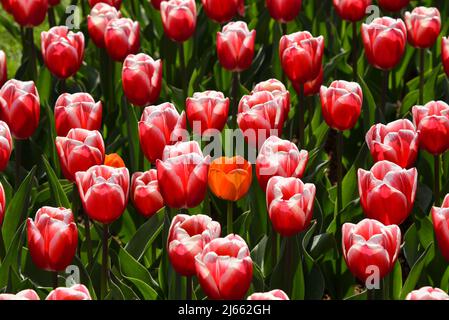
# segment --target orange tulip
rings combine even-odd
[[[245,196],[249,189],[252,181],[252,165],[241,156],[236,156],[231,158],[226,157],[222,157],[215,160],[210,164],[208,180],[209,187],[214,194],[219,198],[232,201],[236,201]]]
[[[105,157],[104,165],[111,166],[109,167],[119,168],[126,167],[126,166],[122,158],[116,153],[112,153],[105,156]]]

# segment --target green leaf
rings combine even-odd
[[[9,246],[5,257],[0,266],[0,289],[7,285],[10,269],[10,268],[17,269],[18,257],[21,245],[22,236],[25,231],[25,221],[17,230],[14,235]]]
[[[42,156],[42,160],[44,164],[48,179],[52,198],[56,206],[60,207],[69,208],[71,207],[70,201],[69,201],[65,192],[61,184],[51,166],[45,156]]]

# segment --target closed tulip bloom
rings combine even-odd
[[[417,7],[411,12],[406,12],[404,16],[408,34],[408,39],[411,45],[417,48],[428,48],[432,47],[435,43],[438,37],[441,30],[441,20],[440,13],[438,9],[433,7],[428,8],[426,7]]]
[[[75,94],[63,93],[58,99],[55,104],[54,112],[56,132],[58,136],[66,136],[71,129],[80,128],[90,130],[100,130],[102,123],[102,105],[101,101],[96,102],[90,94],[86,93],[73,93]]]
[[[258,293],[254,293],[247,298],[247,300],[290,300],[288,296],[284,291],[279,289],[276,289],[268,292]]]
[[[370,24],[362,24],[361,33],[367,59],[370,64],[379,69],[386,70],[391,70],[400,62],[404,54],[407,42],[407,33],[405,23],[400,19],[394,19],[389,17],[375,18]]]
[[[449,295],[444,291],[442,289],[430,287],[431,286],[426,286],[419,289],[420,290],[415,290],[411,292],[406,296],[406,300],[449,300]]]
[[[324,71],[322,67],[321,70],[319,74],[315,79],[308,81],[307,82],[303,84],[298,82],[294,82],[292,83],[295,90],[298,94],[300,94],[301,86],[303,87],[303,92],[304,96],[311,96],[319,94],[322,83],[323,85]]]
[[[304,31],[286,35],[281,38],[279,46],[279,54],[281,61],[282,67],[285,73],[292,82],[303,83],[316,79],[319,75],[322,65],[322,61],[324,50],[324,38],[320,36],[316,38],[311,35],[308,31]]]
[[[271,17],[276,20],[282,23],[286,23],[294,20],[298,15],[301,9],[302,0],[266,0],[266,5]]]
[[[119,10],[122,2],[122,0],[88,0],[89,2],[90,7],[94,7],[96,4],[100,3],[104,3],[114,7],[118,10]]]
[[[3,186],[0,182],[0,228],[1,228],[5,214],[6,206],[6,198]]]
[[[204,10],[207,16],[211,19],[218,23],[222,24],[227,22],[231,20],[237,13],[243,17],[245,11],[244,4],[244,0],[201,0]]]
[[[85,171],[95,165],[102,165],[105,157],[105,147],[103,139],[101,135],[98,131],[91,131],[84,129],[71,129],[66,137],[56,137],[56,147],[62,171],[66,179],[74,182],[76,173],[80,171]]]
[[[173,104],[169,103],[165,103],[155,106],[150,106],[144,109],[141,119],[138,125],[139,129],[139,137],[141,147],[145,156],[151,163],[155,163],[157,159],[162,159],[163,152],[166,145],[171,145],[184,139],[183,136],[186,129],[186,119],[184,111],[180,115]]]
[[[23,27],[35,27],[40,25],[45,20],[48,8],[48,0],[32,0],[34,1],[26,0],[10,0],[10,11],[14,18],[17,23]]]
[[[151,0],[151,3],[155,9],[160,10],[161,3],[164,1],[169,1],[167,0]]]
[[[121,168],[126,167],[126,166],[122,158],[116,153],[113,153],[105,155],[104,164],[105,165],[110,166],[116,168]]]
[[[359,84],[355,82],[349,82],[341,80],[332,82],[329,87],[322,86],[320,92],[323,117],[328,125],[333,129],[342,131],[352,129],[355,125],[360,115],[363,102],[363,95],[362,90]]]
[[[414,106],[412,110],[414,123],[418,131],[419,135],[420,147],[432,154],[438,155],[443,153],[449,149],[449,105],[442,101],[432,101],[423,106]]]
[[[367,133],[365,139],[372,156],[375,162],[386,160],[390,161],[404,168],[408,168],[412,167],[416,160],[419,149],[419,144],[418,133],[412,122],[406,119],[400,119],[386,125],[382,124],[373,125]]]
[[[48,0],[49,6],[56,6],[60,4],[61,0]]]
[[[41,32],[41,49],[45,64],[52,74],[61,79],[65,79],[75,74],[81,66],[84,56],[84,36],[82,32],[75,33],[71,31],[65,26],[57,26],[52,28],[47,32]]]
[[[104,37],[105,46],[108,53],[111,58],[116,61],[124,61],[128,54],[136,54],[140,47],[140,29],[139,22],[135,22],[128,18],[112,19],[107,25],[105,30]]]
[[[205,245],[214,239],[220,237],[221,232],[221,228],[220,224],[209,217],[201,214],[192,216],[181,214],[174,217],[171,224],[167,241],[167,248],[170,261],[175,271],[184,276],[192,276],[196,274],[195,261],[195,257],[202,252]]]
[[[342,19],[353,22],[359,21],[363,19],[367,13],[366,12],[367,8],[371,5],[371,0],[333,0],[333,4],[335,9],[337,13]]]
[[[11,134],[8,126],[4,121],[0,121],[0,171],[4,171],[8,164],[12,150],[13,146]],[[1,226],[1,222],[0,220],[0,224]]]
[[[236,156],[231,158],[225,157],[217,158],[210,164],[208,182],[210,190],[218,197],[225,200],[236,201],[244,197],[247,193],[251,185],[252,179],[252,167],[250,163],[241,156]]]
[[[13,0],[0,0],[1,3],[3,8],[7,13],[12,14],[12,4],[11,4]]]
[[[160,5],[161,17],[164,31],[167,37],[174,41],[182,43],[192,37],[195,31],[197,17],[196,4],[194,0],[171,0],[169,1],[163,1]]]
[[[131,199],[133,204],[141,215],[147,218],[151,217],[164,207],[164,201],[159,189],[157,177],[157,173],[156,169],[152,169],[145,172],[137,172],[133,174],[131,184]]]
[[[249,30],[247,24],[242,21],[238,21],[234,22],[231,22],[224,26],[221,32],[217,32],[217,50],[218,58],[222,67],[232,72],[240,72],[246,70],[251,66],[254,56],[256,32],[255,30]]]
[[[391,272],[398,257],[401,243],[401,233],[400,228],[396,225],[385,226],[377,220],[365,219],[357,224],[345,223],[342,228],[342,244],[343,254],[347,265],[352,274],[364,283],[368,277],[373,274],[374,268],[378,268],[378,274],[381,279]]]
[[[204,199],[207,189],[207,184],[210,156],[204,157],[198,144],[195,140],[188,142],[179,142],[172,146],[166,146],[164,152],[163,159],[156,162],[159,188],[167,206],[174,208],[192,208],[198,206]]]
[[[446,74],[449,78],[449,37],[443,37],[442,39],[442,43],[441,54],[443,66]]]
[[[208,298],[215,300],[239,300],[243,298],[248,290],[252,281],[253,269],[253,264],[248,246],[242,238],[237,235],[231,234],[223,238],[218,238],[213,240],[206,245],[201,253],[195,257],[196,263],[196,271],[199,283]]]
[[[51,271],[62,271],[71,263],[76,253],[78,241],[78,232],[77,227],[74,221],[74,217],[70,209],[47,207],[43,207],[38,210],[34,220],[28,217],[27,224],[28,246],[32,260],[38,268]]]
[[[445,258],[445,259],[449,261],[449,195],[446,196],[441,207],[433,207],[431,211],[434,229],[440,251]]]
[[[103,165],[90,167],[87,171],[76,173],[76,181],[81,201],[84,209],[90,218],[101,223],[108,224],[118,219],[123,213],[126,208],[128,202],[129,186],[129,172],[127,168],[115,168]]]
[[[360,203],[367,217],[371,219],[375,219],[386,225],[396,224],[399,225],[408,217],[413,207],[415,201],[418,175],[416,168],[406,170],[391,162],[385,160],[377,162],[368,172],[362,169],[358,169],[358,186],[360,197]]]
[[[149,105],[157,101],[161,92],[162,78],[162,61],[158,60],[154,61],[150,56],[142,53],[135,55],[128,55],[124,62],[122,72],[122,83],[124,92],[129,101],[133,104],[139,106],[144,106]]]
[[[52,290],[46,298],[46,300],[92,300],[92,299],[88,290],[84,285],[80,284],[77,284],[69,288],[61,287]]]
[[[410,3],[410,0],[378,0],[378,3],[380,7],[384,10],[390,11],[391,12],[395,12],[399,11],[405,7]]]
[[[22,82],[18,80],[13,79],[6,82],[0,91],[0,119],[7,123],[13,136],[17,139],[26,139],[33,135],[39,124],[40,112],[40,101],[38,92],[33,81]]]
[[[0,294],[0,300],[40,300],[39,296],[37,294],[34,290],[30,289],[26,289],[21,291],[16,294],[7,294],[9,293]]]
[[[298,147],[293,143],[287,140],[283,140],[275,136],[271,136],[265,141],[260,150],[256,162],[256,173],[258,181],[263,191],[265,191],[268,181],[275,176],[287,177],[302,178],[308,161],[308,152],[304,150],[299,151]]]
[[[260,148],[267,138],[273,135],[279,136],[282,134],[282,130],[286,116],[284,101],[281,96],[275,97],[270,91],[258,91],[260,92],[255,92],[250,95],[243,96],[239,104],[238,110],[237,121],[239,127],[242,131],[249,145],[258,149]]]
[[[306,229],[310,224],[311,219],[313,215],[313,210],[316,190],[315,185],[309,183],[305,184],[298,178],[291,177],[287,178],[276,176],[269,180],[266,190],[266,200],[268,212],[271,221],[276,232],[285,237],[289,237],[299,233]]]
[[[222,131],[226,123],[228,117],[230,101],[228,97],[227,99],[222,92],[214,91],[207,91],[203,92],[195,92],[192,98],[187,98],[186,103],[186,111],[190,126],[197,135],[212,135],[218,131]]]
[[[107,25],[111,21],[122,17],[121,13],[114,7],[102,2],[95,4],[87,18],[87,24],[88,30],[90,37],[96,46],[100,48],[105,48],[105,42],[104,37]]]
[[[270,91],[274,98],[278,98],[278,97],[282,99],[284,108],[285,115],[289,115],[288,114],[290,110],[290,93],[282,82],[276,79],[269,79],[269,80],[258,83],[254,88],[252,92],[252,93],[264,91]]]
[[[0,88],[7,80],[7,61],[5,53],[3,50],[0,50]]]

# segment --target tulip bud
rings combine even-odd
[[[254,55],[254,51],[256,34],[255,30],[250,31],[246,23],[242,21],[238,21],[236,22],[231,22],[224,26],[221,32],[217,32],[217,52],[220,63],[223,68],[232,72],[240,72],[246,70],[251,66]]]
[[[280,97],[281,98],[283,102],[285,116],[286,114],[287,116],[290,110],[290,92],[288,91],[283,83],[276,79],[269,79],[269,80],[258,83],[254,88],[252,92],[252,93],[264,91],[270,91],[274,98],[276,98]]]
[[[45,20],[48,8],[48,0],[32,0],[34,1],[26,0],[11,0],[9,4],[11,13],[18,24],[23,27],[35,27],[40,25]]]
[[[322,61],[324,50],[324,38],[321,36],[315,38],[307,31],[301,31],[289,35],[285,35],[281,38],[279,46],[279,54],[281,61],[282,67],[285,73],[292,82],[303,83],[316,79],[318,77],[322,67]]]
[[[400,119],[386,125],[382,124],[373,125],[366,135],[366,142],[370,150],[372,156],[375,162],[386,160],[390,161],[404,168],[412,167],[416,160],[419,147],[419,143],[418,134],[413,123],[406,119]]]
[[[189,39],[195,32],[197,16],[196,5],[195,0],[171,0],[169,1],[163,1],[160,5],[161,17],[164,30],[167,37],[174,41],[182,43]]]
[[[0,182],[0,228],[1,228],[5,214],[6,206],[6,198],[3,186]]]
[[[209,188],[216,196],[222,199],[232,201],[236,201],[244,197],[247,193],[251,185],[252,179],[252,167],[250,163],[240,156],[236,156],[231,158],[223,157],[214,160],[210,165],[208,179]]]
[[[227,22],[231,20],[237,13],[242,16],[245,14],[244,0],[201,0],[202,2],[203,8],[207,16],[211,19],[218,23],[222,24]]]
[[[19,292],[16,294],[7,294],[9,293],[0,294],[0,301],[3,300],[40,300],[39,296],[37,294],[34,290],[30,289],[26,289],[28,290],[23,290]]]
[[[446,74],[449,78],[449,37],[443,37],[442,39],[442,43],[441,54],[443,66]]]
[[[385,226],[380,222],[376,220],[365,219],[357,224],[345,223],[342,228],[342,240],[343,254],[347,265],[352,274],[360,280],[364,282],[374,274],[379,276],[379,281],[391,272],[398,257],[401,241],[401,233],[400,228],[396,225]]]
[[[12,140],[11,134],[8,126],[5,122],[1,121],[0,122],[0,171],[4,171],[6,168],[8,164],[12,150],[13,145]],[[0,221],[0,226],[1,224],[1,219]]]
[[[248,290],[252,281],[253,269],[253,262],[251,258],[249,249],[245,241],[238,235],[230,234],[224,238],[218,238],[213,240],[206,245],[201,253],[198,254],[195,258],[196,271],[199,283],[207,296],[211,299],[217,300],[221,299],[226,300],[239,300],[243,298]]]
[[[207,91],[199,93],[199,92],[194,93],[193,97],[186,100],[186,111],[190,126],[197,135],[212,135],[216,132],[212,130],[222,131],[226,123],[228,115],[230,102],[229,98],[226,98],[222,92],[214,91]]]
[[[156,10],[160,10],[161,3],[164,1],[169,1],[167,0],[151,0],[151,2],[153,6]]]
[[[396,12],[399,11],[405,7],[410,3],[410,0],[378,0],[378,3],[380,7],[384,10],[392,12]]]
[[[7,61],[5,53],[3,50],[0,50],[0,87],[4,85],[4,84],[7,80]]]
[[[359,84],[355,82],[349,82],[341,80],[339,81],[335,81],[328,87],[322,86],[320,92],[323,117],[328,125],[333,129],[342,131],[352,129],[355,125],[360,115],[363,102],[363,95],[362,90]]]
[[[432,101],[423,106],[414,106],[412,110],[414,123],[418,131],[419,135],[420,147],[434,155],[438,155],[443,153],[449,149],[449,105],[442,101]]]
[[[105,156],[104,165],[109,166],[116,168],[121,168],[126,167],[126,166],[122,158],[116,153],[111,153],[113,154],[108,154]]]
[[[46,300],[92,300],[92,299],[88,290],[84,285],[80,284],[77,284],[69,288],[61,287],[57,288],[50,292],[48,296],[47,295]]]
[[[87,22],[88,30],[90,37],[97,47],[101,48],[105,48],[105,34],[106,28],[109,22],[115,19],[118,19],[122,17],[121,13],[114,7],[102,2],[100,2],[93,7],[90,13],[87,18]]]
[[[322,67],[321,70],[318,76],[318,77],[303,84],[299,82],[294,82],[292,83],[294,88],[298,95],[300,94],[301,86],[303,87],[303,92],[304,96],[311,96],[319,94],[322,83],[323,85],[324,71]]]
[[[0,119],[7,123],[13,135],[16,139],[27,139],[33,135],[39,124],[40,110],[40,105],[39,94],[33,81],[24,82],[13,79],[6,82],[0,91]]]
[[[106,49],[110,57],[116,61],[124,61],[128,55],[137,53],[140,47],[140,29],[139,22],[135,22],[128,18],[112,19],[107,25],[104,34],[104,40]]]
[[[294,20],[298,15],[301,9],[302,0],[266,0],[266,5],[271,17],[276,20],[282,23],[287,23]]]
[[[362,24],[361,33],[367,59],[370,64],[379,69],[386,70],[392,70],[400,61],[404,54],[407,42],[407,32],[404,22],[400,19],[394,19],[389,17],[375,18],[370,24]]]
[[[441,207],[433,207],[431,212],[435,234],[437,239],[441,254],[443,255],[445,259],[449,261],[449,195],[446,196]]]
[[[90,167],[87,171],[76,173],[76,181],[81,201],[84,209],[90,218],[101,223],[107,224],[116,220],[122,215],[126,208],[128,202],[129,186],[129,172],[127,168],[115,168],[103,165]]]
[[[28,247],[32,259],[38,268],[51,271],[62,271],[71,263],[76,253],[78,241],[78,230],[71,210],[63,208],[43,207],[37,211],[34,221],[29,217],[27,222]]]
[[[122,72],[122,83],[124,92],[129,101],[133,104],[139,106],[145,106],[156,102],[160,95],[162,82],[162,61],[160,60],[155,61],[148,55],[141,53],[136,55],[128,55],[124,62]]]
[[[288,296],[283,290],[276,289],[268,292],[258,293],[254,293],[247,298],[247,300],[290,300]]]
[[[201,214],[192,216],[181,214],[175,216],[171,223],[167,243],[167,248],[170,261],[175,271],[184,276],[192,276],[196,274],[195,261],[195,257],[203,251],[204,246],[212,240],[220,237],[221,229],[220,224],[209,217]]]
[[[76,93],[74,94],[64,93],[56,100],[54,111],[56,132],[58,136],[66,136],[71,129],[80,128],[90,130],[100,130],[102,122],[102,104],[100,101],[96,103],[92,96],[87,93]]]
[[[192,208],[198,206],[204,199],[207,189],[207,184],[210,156],[204,157],[198,144],[195,140],[188,142],[179,142],[172,146],[167,145],[164,150],[162,161],[158,159],[156,163],[159,188],[167,206],[174,208]]]
[[[287,140],[283,140],[275,136],[271,136],[265,141],[260,150],[256,162],[256,172],[257,178],[262,190],[266,191],[267,184],[270,179],[275,176],[287,177],[302,178],[308,161],[308,152],[304,150],[299,151],[298,147],[293,143]]]
[[[363,19],[367,13],[367,9],[371,4],[371,0],[333,0],[333,4],[336,11],[339,16],[343,19],[348,21],[355,22],[359,21]]]
[[[309,226],[312,217],[316,190],[315,185],[309,183],[305,184],[298,178],[287,178],[276,176],[269,180],[266,191],[266,199],[267,207],[270,219],[276,232],[285,237],[292,236],[301,232]]]
[[[122,2],[122,0],[88,0],[90,7],[94,7],[96,4],[100,3],[104,3],[114,7],[118,10],[119,10]]]
[[[66,137],[56,137],[56,147],[62,171],[66,179],[74,182],[76,173],[80,171],[87,171],[90,167],[103,164],[105,153],[105,146],[101,134],[97,131],[91,131],[84,129],[71,129]]]
[[[141,215],[147,218],[151,217],[164,207],[164,200],[161,194],[159,189],[157,177],[157,173],[156,169],[152,169],[146,172],[137,172],[133,174],[131,184],[131,197],[133,204]]]
[[[429,8],[425,7],[417,7],[411,12],[406,12],[404,16],[408,34],[408,40],[411,45],[417,48],[428,48],[432,47],[435,43],[438,37],[441,30],[441,20],[440,13],[438,9],[433,7]]]
[[[144,109],[139,125],[139,137],[141,147],[145,156],[151,163],[155,163],[157,159],[162,159],[163,151],[166,145],[170,145],[183,140],[186,129],[186,118],[184,112],[180,115],[173,104],[169,103],[165,103],[155,106],[150,106]]]
[[[375,219],[386,225],[396,224],[399,225],[407,218],[413,208],[416,195],[417,181],[418,176],[416,168],[406,170],[391,162],[385,160],[377,162],[368,172],[362,169],[358,169],[358,186],[360,197],[360,203],[365,213],[368,218]]]
[[[444,291],[438,288],[433,288],[429,286],[426,286],[419,289],[420,290],[415,290],[411,292],[406,296],[406,300],[449,300],[449,295]]]
[[[1,3],[3,8],[7,13],[12,14],[12,3],[11,5],[12,0],[0,0]]]

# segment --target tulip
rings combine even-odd
[[[333,4],[336,11],[339,16],[343,19],[348,21],[355,22],[362,20],[365,17],[367,9],[371,4],[371,0],[333,0]]]
[[[102,123],[102,101],[96,102],[90,94],[86,93],[74,93],[76,94],[63,93],[58,99],[55,104],[54,112],[55,116],[55,122],[56,132],[58,136],[66,136],[71,129],[80,128],[90,130],[100,130]]]
[[[368,171],[361,169],[358,170],[358,186],[360,197],[360,203],[367,217],[371,219],[375,219],[386,225],[401,224],[408,216],[413,208],[416,195],[417,181],[418,176],[416,168],[407,170],[389,161],[384,160],[378,162]]]
[[[442,39],[442,43],[441,54],[443,66],[446,74],[449,78],[449,37],[443,37]]]
[[[256,34],[255,30],[250,31],[246,23],[242,21],[235,22],[231,22],[224,26],[221,32],[217,32],[217,50],[218,58],[222,67],[232,72],[240,72],[248,69],[251,65],[253,59]]]
[[[10,0],[9,4],[11,13],[17,23],[23,27],[32,27],[39,26],[45,19],[48,7],[48,0],[32,0],[34,1],[26,0]]]
[[[276,176],[269,180],[266,190],[266,199],[267,207],[270,219],[273,225],[274,230],[285,237],[289,237],[299,233],[306,229],[310,224],[311,219],[313,215],[313,209],[316,190],[314,184],[305,184],[298,178],[291,177],[287,178]]]
[[[155,214],[162,208],[164,207],[164,200],[160,192],[158,184],[157,176],[157,172],[154,168],[146,172],[137,172],[133,174],[131,182],[131,198],[134,205],[139,213],[146,218],[150,218]]]
[[[321,70],[317,78],[307,82],[303,84],[298,82],[299,83],[295,82],[292,83],[295,90],[298,95],[301,94],[301,90],[303,90],[304,97],[305,96],[311,96],[319,94],[322,83],[323,85],[324,71],[322,67]]]
[[[114,7],[118,10],[119,10],[122,2],[122,0],[89,0],[89,3],[90,7],[94,7],[96,4],[100,3],[104,3]]]
[[[0,0],[1,4],[3,8],[7,13],[12,14],[12,0]]]
[[[273,135],[279,136],[281,135],[285,119],[287,115],[285,112],[285,102],[283,98],[279,96],[275,98],[274,94],[268,91],[260,91],[242,97],[239,104],[238,109],[237,122],[239,127],[242,131],[249,145],[258,149],[260,148],[267,138]]]
[[[441,30],[441,20],[440,13],[437,8],[416,7],[412,12],[406,12],[404,16],[408,34],[408,39],[411,45],[417,48],[427,48],[432,47],[435,43],[438,37]]]
[[[169,103],[165,103],[155,106],[151,106],[144,109],[141,119],[138,125],[139,129],[139,137],[141,147],[145,156],[151,163],[155,163],[157,159],[162,159],[163,152],[166,145],[171,145],[184,139],[184,135],[186,131],[186,119],[184,111],[180,115],[173,104]]]
[[[16,139],[26,139],[33,135],[39,124],[40,110],[40,101],[38,92],[33,81],[24,82],[13,79],[6,82],[0,91],[0,119],[7,123],[13,135]]]
[[[3,186],[0,182],[0,237],[2,237],[1,231],[1,227],[3,223],[4,215],[5,217],[6,202],[6,198]]]
[[[322,86],[320,92],[323,117],[328,125],[333,129],[342,131],[352,129],[356,123],[360,115],[363,102],[363,95],[362,90],[359,84],[355,82],[348,82],[342,80],[338,81],[334,81],[329,87]]]
[[[12,152],[12,148],[13,146],[11,134],[8,126],[5,122],[1,121],[0,122],[0,171],[4,171],[5,170],[7,166]],[[0,221],[0,226],[1,224],[1,219]]]
[[[34,221],[29,217],[27,222],[28,247],[32,259],[38,268],[51,271],[62,271],[71,263],[76,253],[78,241],[78,232],[77,227],[74,221],[74,217],[70,209],[47,207],[42,207],[37,212]]]
[[[164,152],[162,160],[156,162],[158,182],[161,193],[167,206],[174,208],[192,208],[197,206],[204,200],[207,189],[207,179],[209,166],[210,156],[204,157],[197,142],[193,141],[190,142],[179,142],[172,146],[166,146]]]
[[[386,160],[390,161],[404,168],[408,168],[412,167],[416,160],[418,152],[419,144],[418,133],[413,123],[406,119],[400,119],[386,125],[382,124],[373,125],[366,135],[365,139],[372,156],[375,162]]]
[[[163,1],[160,5],[161,15],[164,31],[168,38],[176,42],[182,43],[189,39],[195,32],[197,16],[196,5],[194,0],[171,0],[169,1]]]
[[[7,61],[5,53],[3,50],[0,50],[0,88],[7,80]]]
[[[98,131],[91,131],[84,129],[71,129],[66,137],[56,137],[56,147],[62,171],[66,179],[74,182],[76,173],[80,171],[85,171],[94,166],[103,164],[105,156],[105,147],[103,139],[101,135]]]
[[[118,19],[122,17],[120,12],[114,7],[102,2],[100,2],[93,7],[90,13],[87,18],[87,22],[88,30],[90,37],[96,46],[100,48],[105,48],[105,34],[106,28],[109,22],[115,19]]]
[[[256,173],[258,181],[263,191],[265,191],[269,180],[275,176],[287,177],[302,178],[308,161],[308,152],[304,150],[299,151],[298,147],[293,143],[287,140],[283,140],[275,136],[271,136],[265,141],[260,150],[256,162]]]
[[[77,284],[69,288],[61,287],[57,288],[50,292],[48,296],[47,295],[46,300],[92,300],[92,299],[88,290],[84,285],[80,284]]]
[[[201,0],[204,10],[207,16],[211,19],[218,23],[222,24],[227,22],[231,20],[237,13],[242,16],[245,14],[244,0]]]
[[[26,289],[21,291],[16,294],[7,294],[9,293],[0,294],[0,300],[40,300],[39,296],[37,294],[34,290],[30,289]]]
[[[190,277],[196,274],[195,261],[195,257],[199,254],[201,254],[205,246],[214,239],[220,237],[221,232],[221,228],[220,224],[209,217],[201,214],[191,216],[183,214],[179,214],[174,217],[170,226],[167,244],[168,255],[171,263],[176,272],[184,276]]]
[[[203,92],[198,92],[194,93],[193,97],[186,100],[186,111],[190,126],[197,135],[212,135],[216,133],[216,131],[222,131],[226,123],[228,115],[230,102],[228,97],[227,99],[222,92],[214,91],[207,91]]]
[[[50,6],[56,6],[60,4],[61,0],[48,0],[49,7]]]
[[[434,229],[440,251],[445,258],[445,259],[449,261],[449,195],[446,196],[441,207],[432,207],[431,213],[433,222]]]
[[[121,168],[126,167],[126,166],[122,158],[116,153],[110,153],[112,154],[108,154],[105,156],[104,165],[116,168]]]
[[[208,297],[215,300],[221,299],[230,300],[237,300],[242,299],[248,290],[252,280],[253,268],[253,264],[248,246],[239,235],[230,234],[224,238],[218,238],[213,240],[206,245],[201,253],[195,257],[196,273],[200,284],[203,290]]]
[[[276,98],[280,97],[282,99],[283,103],[285,115],[289,115],[288,114],[290,110],[290,92],[288,91],[283,83],[276,79],[269,79],[269,80],[258,83],[254,88],[252,92],[252,93],[264,91],[269,91]]]
[[[128,18],[112,19],[107,25],[104,34],[104,41],[107,52],[112,59],[116,61],[124,61],[128,55],[137,53],[140,47],[140,29],[139,22],[135,22]]]
[[[151,0],[151,2],[154,8],[158,10],[160,10],[161,3],[164,1],[169,1],[167,0]]]
[[[375,272],[381,279],[391,272],[398,257],[401,241],[401,233],[400,228],[396,225],[385,226],[379,221],[369,219],[365,219],[357,224],[345,223],[342,228],[343,241],[342,239],[343,254],[347,265],[352,274],[360,280],[364,282]]]
[[[247,300],[290,300],[288,296],[284,291],[277,289],[268,292],[258,293],[254,293],[247,298]]]
[[[71,31],[65,26],[52,27],[48,32],[41,32],[41,49],[45,64],[52,74],[61,79],[65,79],[75,74],[81,66],[84,56],[84,36],[82,32],[75,33]]]
[[[160,60],[155,61],[148,55],[141,53],[136,55],[128,55],[124,62],[122,72],[122,82],[124,93],[130,102],[138,106],[145,106],[154,103],[159,97],[161,91],[162,79],[162,61]]]
[[[410,3],[410,0],[378,0],[378,3],[380,7],[384,10],[392,12],[396,12],[399,11],[405,7]]]
[[[449,296],[446,292],[441,289],[437,288],[433,288],[429,286],[426,286],[419,289],[420,290],[415,290],[411,292],[406,296],[406,300],[449,300]]]
[[[82,204],[85,211],[91,219],[98,221],[104,224],[108,224],[116,220],[121,216],[125,209],[128,201],[129,187],[129,172],[127,168],[115,168],[103,165],[96,165],[83,172],[77,172],[75,176]]]
[[[301,9],[302,0],[286,0],[288,1],[280,0],[266,0],[266,5],[271,17],[276,20],[282,23],[287,23],[294,20],[298,15]]]

